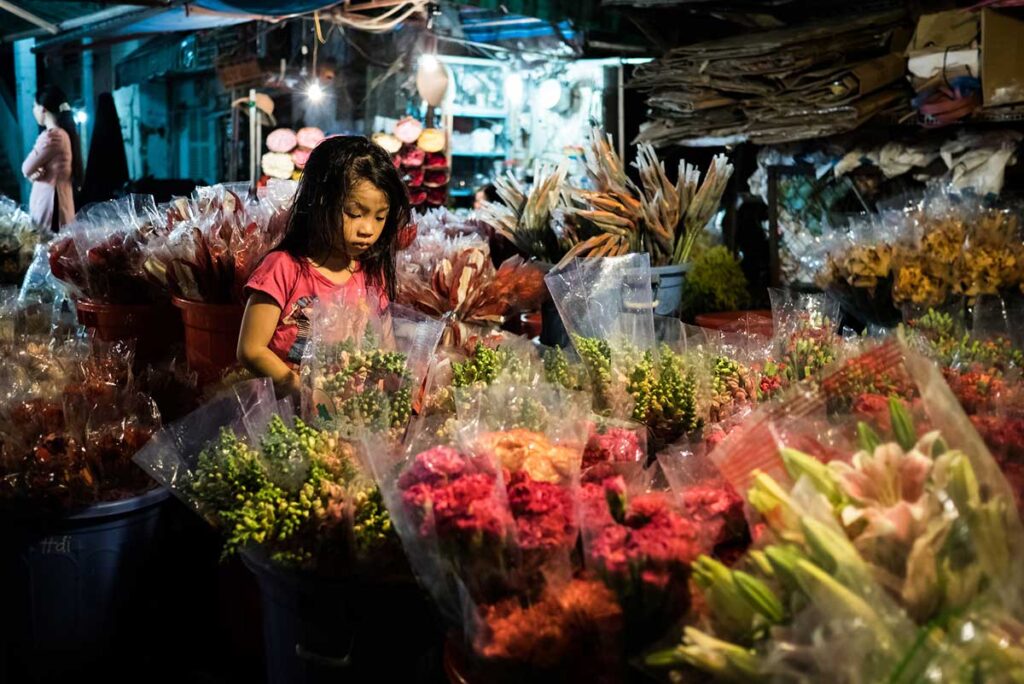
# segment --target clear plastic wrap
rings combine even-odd
[[[476,229],[447,212],[432,212],[419,218],[417,238],[410,247],[399,254],[397,266],[397,302],[434,317],[451,316],[442,341],[445,346],[461,347],[467,352],[473,349],[477,337],[485,336],[500,326],[510,315],[537,310],[545,295],[541,269],[517,256],[509,258],[496,268],[492,262],[488,242],[471,234]]]
[[[840,303],[844,311],[865,326],[891,327],[900,321],[900,314],[892,302],[893,271],[893,255],[898,223],[901,217],[889,211],[876,216],[859,218],[851,222],[845,231],[833,233],[827,246],[827,267],[824,272],[824,286],[829,294]]]
[[[102,302],[121,304],[142,304],[167,298],[167,293],[161,290],[144,269],[147,244],[164,233],[166,229],[150,197],[130,196],[123,199],[91,205],[80,211],[73,223],[65,228],[64,236],[56,238],[50,245],[49,254],[51,271],[56,278],[70,287],[77,296]]]
[[[626,391],[628,368],[646,353],[653,356],[656,350],[649,255],[634,254],[622,257],[574,259],[565,266],[551,271],[544,279],[575,348],[590,373],[595,411],[599,414],[622,418],[631,415],[633,402]]]
[[[300,373],[303,385],[302,400],[303,415],[312,423],[328,426],[339,423],[362,425],[376,431],[393,431],[399,434],[421,401],[432,358],[445,323],[396,305],[385,311],[375,310],[369,302],[377,299],[342,295],[315,303],[312,317],[310,341],[305,352]]]
[[[244,301],[244,287],[249,277],[264,256],[280,242],[286,229],[286,217],[291,201],[287,194],[275,192],[271,197],[244,199],[225,185],[198,188],[190,199],[178,198],[166,207],[168,227],[165,233],[148,242],[144,257],[144,269],[149,278],[174,295],[189,300],[213,303],[239,303]]]
[[[763,373],[780,377],[782,387],[817,376],[838,358],[840,352],[838,332],[840,309],[839,303],[826,295],[801,293],[788,290],[770,289],[775,333],[774,369],[762,368]]]
[[[899,306],[909,304],[917,307],[942,306],[953,296],[956,284],[961,277],[963,249],[970,219],[967,206],[953,202],[947,195],[929,195],[907,210],[898,235],[893,257],[894,276],[893,291],[894,302]]]
[[[654,469],[644,469],[642,463],[608,463],[589,469],[581,485],[580,508],[581,533],[585,566],[599,577],[615,594],[623,611],[625,647],[630,652],[663,634],[689,607],[688,583],[691,563],[703,548],[699,527],[688,519],[682,510],[681,503],[668,489],[653,489]]]
[[[684,511],[692,522],[700,526],[699,538],[703,544],[703,551],[725,553],[729,547],[742,549],[749,537],[743,499],[734,488],[722,475],[707,455],[708,449],[702,444],[679,443],[671,446],[657,454],[657,461],[674,494],[681,500]]]
[[[957,270],[956,292],[971,301],[980,296],[995,296],[1018,288],[1021,283],[1022,266],[1024,266],[1024,234],[1021,227],[1019,207],[981,209],[969,216],[961,255]]]
[[[7,390],[0,404],[0,445],[3,453],[0,463],[0,503],[6,508],[65,512],[100,502],[136,496],[153,485],[130,459],[161,424],[160,413],[150,397],[139,392],[130,378],[131,350],[120,344],[92,348],[72,342],[58,347],[42,339],[20,338],[3,345],[3,382]]]
[[[653,665],[691,664],[729,679],[778,676],[813,681],[958,681],[966,673],[988,673],[992,681],[1012,681],[1023,673],[1017,651],[1021,619],[1024,610],[1023,567],[1012,559],[1024,536],[1009,485],[933,364],[897,340],[881,343],[826,375],[818,388],[793,391],[781,405],[760,409],[747,428],[730,436],[712,455],[725,477],[746,495],[767,531],[760,536],[765,545],[750,554],[733,570],[705,558],[698,561],[694,575],[709,605],[704,631],[689,627],[680,646],[647,659]],[[812,442],[831,447],[835,455],[805,449]]]
[[[161,429],[134,459],[150,476],[221,530],[225,538],[224,555],[246,550],[260,553],[277,563],[327,574],[346,575],[379,568],[393,570],[391,524],[381,498],[369,475],[362,468],[355,444],[335,432],[319,431],[294,418],[290,401],[277,402],[271,382],[264,379],[242,383],[182,419]]]

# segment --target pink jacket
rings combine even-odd
[[[42,131],[22,167],[23,174],[33,182],[29,203],[29,213],[38,226],[48,230],[53,224],[55,198],[58,206],[57,227],[65,226],[74,219],[75,212],[72,182],[72,152],[70,139],[67,133],[58,127]],[[39,170],[39,176],[32,177]]]

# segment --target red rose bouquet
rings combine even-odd
[[[2,376],[9,391],[0,403],[0,498],[4,507],[25,507],[67,511],[96,503],[134,496],[152,487],[152,482],[130,460],[160,426],[160,415],[151,397],[138,391],[130,375],[132,356],[130,347],[122,344],[93,348],[72,344],[57,348],[18,341],[20,352],[5,351]]]
[[[50,244],[49,259],[52,275],[72,289],[77,296],[106,303],[127,304],[143,304],[167,299],[167,293],[144,269],[147,247],[167,233],[167,225],[150,196],[133,196],[123,200],[114,200],[91,206],[79,213],[75,222],[65,229],[66,237],[59,238]]]

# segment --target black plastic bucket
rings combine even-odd
[[[0,613],[9,681],[48,681],[86,672],[109,660],[124,644],[124,636],[146,616],[138,614],[147,602],[138,600],[147,587],[147,568],[153,562],[162,503],[170,496],[166,490],[159,489],[125,500],[94,505],[70,516],[6,519],[0,531],[0,580],[8,597]]]
[[[421,680],[417,676],[433,651],[439,652],[441,631],[434,624],[425,599],[412,577],[330,579],[281,567],[256,553],[248,552],[242,554],[244,563],[256,577],[261,591],[267,684],[317,684],[344,681],[390,681],[394,679]]]

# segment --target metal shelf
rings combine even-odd
[[[507,118],[507,113],[506,109],[486,107],[453,107],[450,112],[452,116],[468,118],[498,118],[502,119]]]
[[[486,152],[459,152],[453,151],[450,156],[455,157],[480,158],[500,158],[506,156],[506,152],[502,151]]]

